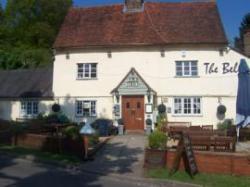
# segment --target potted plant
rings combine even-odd
[[[118,124],[118,133],[119,135],[123,135],[124,133],[124,124],[122,119],[121,118],[117,120]]]
[[[165,167],[166,163],[166,158],[167,140],[167,136],[165,133],[158,130],[156,130],[148,136],[148,146],[145,150],[145,157],[144,166],[147,168],[161,168]]]
[[[151,119],[149,117],[147,120],[146,118],[146,123],[147,127],[146,132],[147,135],[150,135],[152,130],[152,125],[153,123]]]

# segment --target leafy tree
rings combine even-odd
[[[245,31],[245,30],[250,29],[250,13],[249,13],[247,14],[246,14],[241,23],[240,32],[241,36]]]
[[[7,0],[6,6],[4,10],[0,8],[0,68],[7,69],[27,68],[41,66],[49,64],[53,62],[53,53],[51,48],[66,14],[69,8],[72,4],[72,0]]]
[[[239,49],[239,50],[243,52],[244,48],[244,34],[247,29],[250,29],[250,13],[247,13],[243,18],[241,24],[240,29],[239,27],[239,32],[240,36],[235,38],[234,44],[235,42],[235,47]]]

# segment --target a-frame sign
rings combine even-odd
[[[191,177],[198,173],[198,170],[193,151],[192,146],[189,135],[185,134],[186,133],[181,133],[181,137],[178,144],[176,154],[172,168],[169,174],[172,175],[178,170],[182,156],[184,159],[184,161],[187,172],[189,173]]]

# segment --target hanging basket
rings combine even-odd
[[[166,106],[164,104],[160,104],[158,107],[158,112],[161,114],[166,112]]]
[[[224,105],[219,105],[217,108],[217,113],[221,115],[225,114],[227,109],[226,110],[226,106]]]
[[[52,107],[52,111],[56,113],[59,112],[60,112],[61,108],[62,107],[58,104],[53,104]]]

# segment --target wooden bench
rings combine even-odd
[[[190,136],[191,141],[193,149],[195,150],[204,151],[209,151],[211,146],[211,137],[209,136]]]
[[[235,138],[231,137],[221,137],[217,136],[219,137],[214,137],[214,151],[223,152],[235,152],[235,146],[236,142]]]

